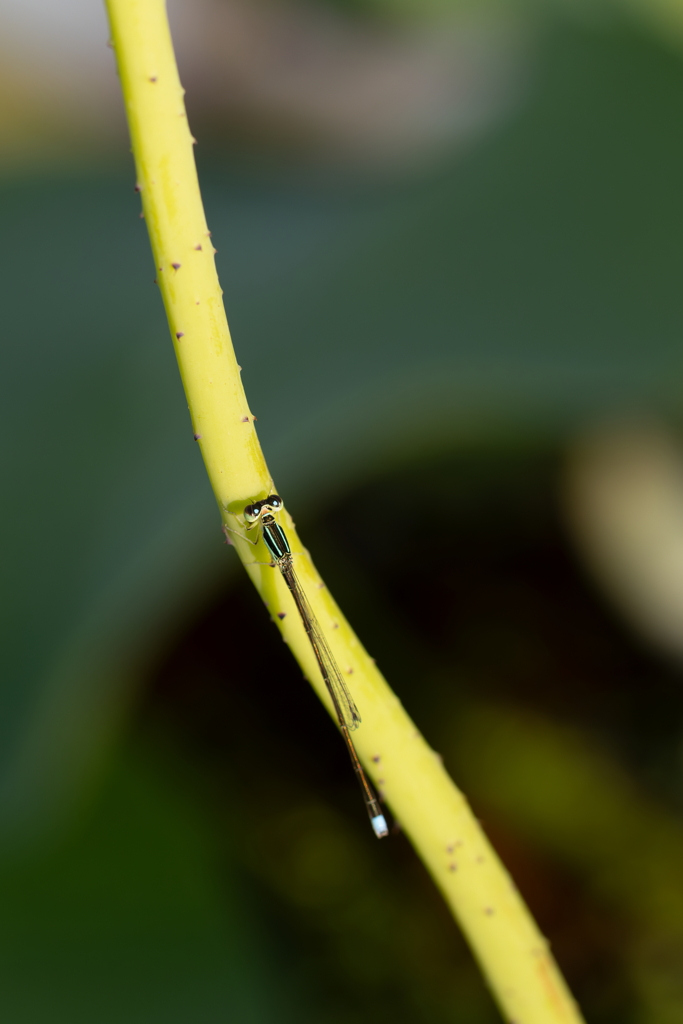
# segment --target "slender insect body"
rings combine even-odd
[[[331,699],[345,743],[362,790],[364,800],[374,831],[378,838],[388,835],[388,828],[378,800],[362,768],[350,735],[361,723],[360,715],[294,569],[292,553],[284,529],[275,521],[274,514],[282,509],[283,503],[279,496],[271,495],[265,499],[246,506],[243,513],[247,531],[260,524],[263,539],[293,598],[316,659],[321,674]]]

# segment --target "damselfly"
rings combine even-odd
[[[380,838],[388,835],[388,828],[378,800],[363,770],[350,735],[360,725],[361,719],[358,710],[297,576],[293,563],[293,557],[285,532],[274,516],[283,508],[282,498],[274,494],[266,498],[248,505],[242,510],[248,531],[260,524],[263,539],[272,558],[272,564],[278,568],[293,598],[316,659],[321,674],[331,698],[341,732],[347,747],[353,767],[360,784],[363,797],[374,832]]]

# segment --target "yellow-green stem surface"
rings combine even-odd
[[[158,282],[162,294],[193,425],[225,525],[239,532],[238,514],[248,502],[265,497],[275,489],[260,448],[234,355],[199,188],[190,133],[163,0],[107,0],[112,36],[126,108],[144,214],[149,231]],[[286,510],[281,513],[296,559],[297,572],[357,703],[364,723],[353,736],[360,756],[380,792],[425,863],[463,929],[506,1019],[513,1024],[577,1024],[582,1019],[537,927],[466,802],[361,645],[319,577]],[[262,542],[256,548],[232,534],[239,555],[295,657],[331,714],[332,708],[310,646],[280,574],[266,565],[246,564],[269,560]],[[307,740],[293,729],[293,742]]]

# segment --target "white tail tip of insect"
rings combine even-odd
[[[375,833],[378,838],[382,838],[388,836],[389,833],[386,821],[384,815],[381,814],[371,818],[371,824]]]

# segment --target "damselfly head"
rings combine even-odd
[[[259,520],[263,514],[268,512],[275,513],[281,510],[283,506],[283,501],[278,495],[274,494],[266,498],[246,506],[243,513],[244,518],[247,522],[252,524]]]

